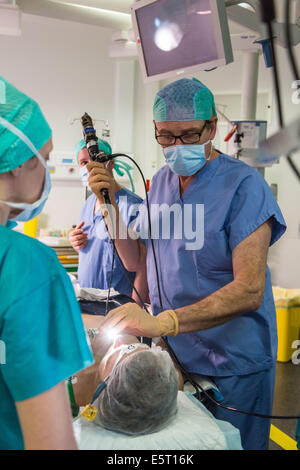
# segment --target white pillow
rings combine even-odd
[[[242,450],[239,431],[229,423],[224,421],[216,420],[210,412],[188,392],[184,392],[178,391],[178,411],[176,416],[171,423],[162,430],[154,433],[136,437],[110,431],[88,421],[81,417],[73,423],[74,433],[80,450],[197,450]]]

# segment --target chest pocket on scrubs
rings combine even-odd
[[[204,236],[204,241],[202,249],[199,250],[196,255],[197,270],[198,276],[212,277],[225,274],[232,274],[232,253],[229,247],[228,241],[228,237],[224,229],[216,232],[210,231],[205,231]]]

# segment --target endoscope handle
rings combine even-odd
[[[100,150],[94,161],[96,161],[100,163],[104,163],[109,161],[112,160],[113,157],[111,155],[107,155],[105,152],[101,151]],[[102,189],[101,192],[106,204],[111,204],[109,196],[109,191],[106,189]]]
[[[90,157],[92,161],[95,161],[101,163],[110,160],[105,152],[99,150],[98,139],[94,128],[92,119],[89,114],[85,113],[81,118],[81,122],[83,129],[83,134],[87,149]],[[102,189],[101,193],[107,205],[110,205],[109,193],[107,189]]]

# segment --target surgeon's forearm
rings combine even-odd
[[[260,291],[250,290],[248,286],[237,281],[233,281],[204,299],[194,304],[183,307],[175,310],[179,321],[179,333],[184,333],[212,328],[223,324],[247,312],[254,311],[260,306],[262,300]]]
[[[117,203],[112,204],[113,209],[111,214],[108,210],[105,219],[110,235],[115,241],[115,245],[119,255],[125,267],[128,271],[135,272],[145,268],[145,255],[140,245],[141,243],[137,238],[135,233],[131,228],[130,230],[121,218]]]
[[[146,265],[145,265],[137,272],[136,272],[134,284],[134,288],[132,292],[132,298],[141,306],[143,306],[143,303],[147,302],[149,294],[147,279]]]
[[[272,224],[272,219],[270,219],[258,228],[250,235],[234,248],[232,255],[232,263],[234,280],[222,288],[196,303],[192,305],[175,310],[179,321],[179,333],[183,333],[215,327],[233,319],[245,313],[257,310],[262,302],[265,286],[266,269],[268,250],[271,238]]]

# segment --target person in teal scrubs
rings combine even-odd
[[[69,278],[53,250],[34,239],[12,230],[17,221],[29,221],[40,213],[48,197],[51,185],[47,161],[52,148],[52,132],[37,103],[0,77],[1,88],[4,92],[0,102],[0,312],[0,343],[1,347],[0,376],[0,420],[1,424],[0,449],[10,450],[29,449],[76,449],[76,442],[73,434],[71,413],[65,380],[76,372],[93,364],[93,357],[87,341],[78,304]]]
[[[285,232],[286,226],[283,216],[270,188],[256,169],[215,149],[212,143],[217,130],[217,117],[213,94],[199,80],[182,79],[169,84],[157,93],[154,105],[154,133],[167,162],[153,177],[150,188],[149,200],[160,290],[158,284],[152,246],[149,233],[147,212],[141,209],[136,231],[139,241],[128,236],[126,240],[116,240],[116,245],[125,265],[135,268],[146,262],[151,305],[154,317],[139,308],[133,309],[127,304],[107,314],[103,328],[112,328],[117,335],[123,331],[149,337],[168,336],[169,343],[185,369],[191,373],[208,376],[217,386],[224,398],[223,405],[253,413],[268,415],[272,413],[277,350],[276,312],[273,298],[270,271],[267,265],[268,250]],[[230,411],[210,403],[209,409],[217,419],[229,421],[240,430],[243,448],[247,450],[268,449],[270,420]],[[89,185],[109,189],[113,201],[113,187],[105,170],[99,164],[91,163],[87,165],[90,173]]]

